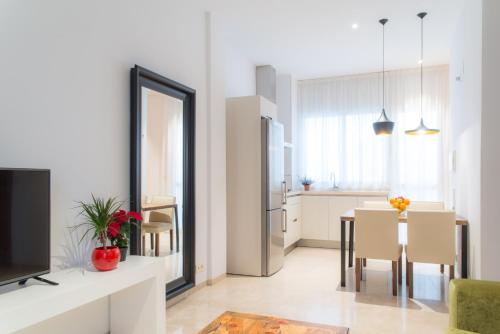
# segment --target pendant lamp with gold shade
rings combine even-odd
[[[423,54],[424,37],[423,32],[423,23],[424,19],[427,14],[425,11],[416,15],[421,19],[421,47],[420,70],[420,81],[421,79],[420,86],[421,93],[420,104],[420,116],[421,116],[419,125],[414,129],[408,130],[404,132],[408,135],[425,135],[436,134],[440,132],[440,129],[435,129],[429,128],[424,124],[423,115],[423,59],[424,61]]]

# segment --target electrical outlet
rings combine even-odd
[[[196,271],[199,273],[204,271],[205,269],[204,265],[202,264],[198,264],[196,267]]]

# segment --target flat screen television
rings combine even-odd
[[[50,269],[50,171],[33,169],[12,169],[0,168],[0,286],[19,281],[23,282],[30,278],[48,273]]]

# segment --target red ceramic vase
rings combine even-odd
[[[120,251],[118,247],[112,246],[105,249],[102,247],[95,248],[92,254],[92,262],[96,269],[100,271],[109,271],[115,269],[117,265],[120,260]]]

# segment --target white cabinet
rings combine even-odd
[[[372,196],[370,197],[366,196],[362,196],[357,198],[357,207],[364,207],[364,202],[367,201],[387,201],[388,199],[386,195],[386,197],[378,196]]]
[[[284,128],[284,136],[285,142],[293,143],[294,132],[293,130],[294,118],[294,113],[296,102],[296,81],[291,75],[287,74],[281,74],[276,77],[276,102],[278,113],[278,121],[283,124]]]
[[[296,111],[297,97],[296,91],[297,81],[289,74],[281,74],[276,77],[276,101],[278,116],[278,121],[283,124],[284,130],[284,137],[285,143],[290,144],[285,150],[285,179],[287,182],[287,189],[293,189],[294,185],[298,184],[296,177],[295,167],[293,163],[295,152],[293,148],[293,144],[297,144],[296,141],[297,115]]]
[[[226,155],[227,177],[227,272],[234,274],[261,276],[262,272],[262,249],[261,245],[262,239],[261,219],[263,211],[261,181],[266,176],[262,174],[261,158],[262,154],[261,140],[262,132],[261,117],[269,117],[275,119],[277,112],[274,104],[260,96],[229,98],[226,103]]]
[[[296,196],[294,197],[288,198],[285,208],[287,211],[287,226],[286,231],[284,235],[285,242],[284,247],[286,248],[290,246],[299,240],[300,240],[302,234],[301,231],[302,228],[301,223],[302,219],[301,210],[301,196]]]
[[[340,242],[340,216],[349,210],[359,207],[363,207],[364,201],[386,201],[387,197],[375,195],[370,196],[352,195],[310,195],[304,194],[302,197],[302,234],[301,238],[303,239]]]
[[[329,196],[302,196],[302,239],[323,240],[328,240],[329,236]]]
[[[340,216],[349,210],[358,207],[358,201],[357,197],[345,196],[331,196],[329,199],[329,230],[328,239],[335,241],[340,241]]]
[[[166,261],[160,257],[127,256],[127,260],[123,262],[114,270],[104,273],[91,270],[72,268],[47,274],[44,278],[58,282],[59,286],[49,286],[31,282],[21,289],[0,293],[0,333],[94,333],[98,332],[134,334],[145,333],[166,333],[165,307]],[[102,305],[101,301],[105,303],[103,313],[95,312],[96,305]],[[86,322],[89,316],[93,317],[91,326]]]

